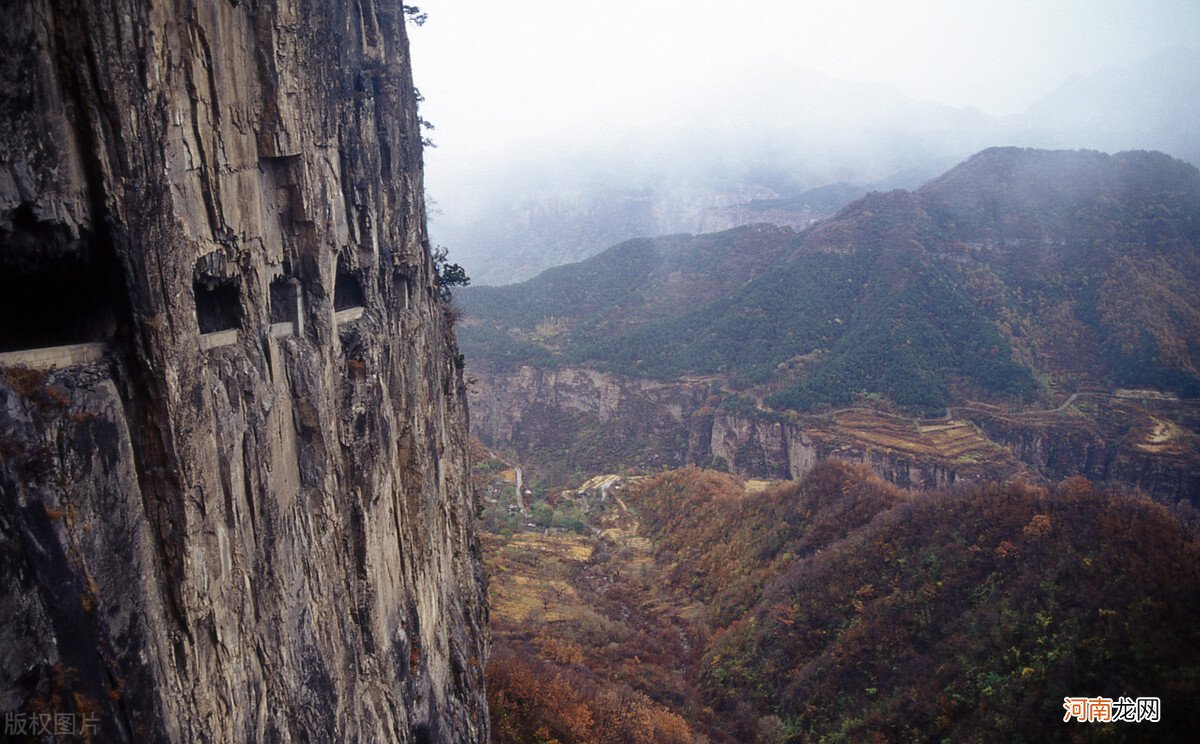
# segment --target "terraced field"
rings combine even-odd
[[[577,617],[587,607],[570,581],[577,570],[592,557],[593,547],[588,538],[569,533],[521,532],[506,542],[497,536],[484,533],[482,538],[490,576],[489,599],[493,619],[514,624],[523,624],[534,620],[545,623],[567,620]]]
[[[970,421],[952,420],[942,423],[923,423],[855,410],[834,415],[834,431],[867,447],[881,448],[907,453],[921,457],[933,457],[960,463],[973,463],[1004,455],[1007,451],[990,441]]]

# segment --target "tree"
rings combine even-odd
[[[434,264],[435,276],[440,297],[445,302],[450,302],[452,298],[452,286],[469,286],[470,280],[461,264],[448,262],[448,249],[443,246],[435,246],[431,252]]]
[[[402,5],[403,12],[411,23],[417,26],[422,26],[428,18],[428,14],[424,12],[417,6]]]

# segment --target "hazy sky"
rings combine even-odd
[[[438,127],[431,135],[440,148],[426,155],[431,171],[444,159],[456,160],[497,153],[513,144],[571,131],[582,137],[637,120],[652,122],[668,118],[679,98],[697,94],[711,76],[765,62],[788,64],[845,79],[884,82],[913,97],[978,108],[993,114],[1017,113],[1070,77],[1140,60],[1170,47],[1200,48],[1200,2],[1193,0],[984,0],[935,1],[791,0],[638,0],[626,3],[596,0],[523,0],[513,3],[478,0],[415,0],[430,18],[423,27],[410,29],[416,82],[426,99],[421,112]]]

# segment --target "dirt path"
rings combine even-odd
[[[971,411],[983,413],[997,413],[1010,416],[1027,416],[1059,413],[1064,411],[1080,397],[1081,393],[1071,393],[1061,404],[1054,408],[1009,412],[1002,412],[969,406],[959,406],[947,407],[945,415],[934,418],[919,418],[886,412],[864,407],[847,407],[830,411],[829,414],[834,416],[845,413],[858,412],[904,421],[914,421],[918,426],[941,423],[947,423],[952,420],[954,411]]]

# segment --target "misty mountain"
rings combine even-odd
[[[680,314],[683,309],[722,297],[740,288],[772,267],[784,255],[794,250],[798,238],[794,230],[767,225],[753,225],[713,234],[693,236],[679,235],[626,241],[584,261],[550,269],[522,284],[502,286],[470,286],[455,293],[466,316],[459,331],[463,350],[473,357],[519,362],[535,359],[550,365],[579,349]]]
[[[729,73],[704,91],[663,105],[676,113],[668,121],[641,123],[632,112],[629,128],[594,142],[537,143],[499,163],[470,163],[461,187],[454,181],[456,198],[475,201],[465,209],[453,206],[432,217],[434,240],[447,244],[477,284],[503,284],[530,277],[544,269],[584,258],[624,239],[662,234],[709,232],[762,221],[802,228],[842,207],[858,193],[831,202],[827,195],[805,204],[810,190],[848,182],[864,193],[884,178],[891,187],[914,188],[966,155],[996,141],[994,120],[978,111],[913,100],[887,85],[850,82],[794,68],[769,66]],[[479,182],[502,184],[494,193],[479,193]]]
[[[1029,108],[1026,118],[1043,131],[1048,143],[1063,146],[1116,150],[1133,148],[1161,150],[1193,163],[1200,163],[1200,132],[1195,125],[1200,119],[1200,54],[1193,50],[1175,49],[1127,67],[1110,68],[1091,75],[1072,78]]]
[[[536,142],[500,160],[447,168],[440,188],[458,199],[432,218],[434,241],[446,244],[478,284],[502,284],[528,278],[549,267],[580,260],[624,239],[658,234],[711,232],[762,221],[801,228],[836,211],[850,200],[808,199],[812,190],[847,183],[863,190],[917,187],[971,153],[996,144],[1048,147],[1160,150],[1194,162],[1200,160],[1200,137],[1193,126],[1200,100],[1200,74],[1195,54],[1179,52],[1069,81],[1020,116],[996,117],[977,110],[912,99],[887,85],[846,81],[792,67],[766,64],[729,72],[699,93],[681,92],[676,101],[662,102],[668,117],[630,111],[628,127],[595,141],[569,137],[563,142]]]
[[[517,286],[466,288],[459,297],[467,317],[459,341],[469,358],[500,363],[573,364],[635,376],[670,379],[685,375],[724,375],[734,386],[758,388],[775,408],[800,410],[850,403],[859,393],[877,394],[911,409],[938,413],[948,401],[967,398],[1018,401],[1033,398],[1048,380],[1069,385],[1148,387],[1192,395],[1200,394],[1200,170],[1160,153],[1029,150],[997,147],[980,153],[916,191],[873,192],[799,235],[783,228],[748,227],[690,239],[679,237],[624,243],[582,263],[555,269]]]

